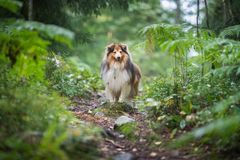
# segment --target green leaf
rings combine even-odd
[[[72,46],[72,42],[75,36],[73,32],[64,28],[54,25],[49,25],[38,22],[32,21],[28,21],[18,20],[9,24],[9,22],[4,22],[6,23],[5,26],[6,26],[5,31],[10,32],[25,30],[36,31],[40,32],[40,36],[41,34],[43,37],[51,39],[64,44],[70,47]]]
[[[186,121],[185,120],[181,120],[180,123],[180,128],[183,129],[186,127]]]
[[[220,33],[219,37],[223,38],[228,37],[236,36],[238,39],[240,36],[240,25],[233,25],[235,26],[231,26],[226,28]]]
[[[0,0],[0,7],[4,8],[14,13],[17,13],[20,9],[22,6],[22,2],[15,0]]]
[[[211,137],[227,137],[233,134],[240,128],[239,123],[240,125],[240,116],[238,115],[234,115],[236,116],[230,116],[226,118],[222,119],[219,119],[212,122],[211,123],[204,126],[186,134],[185,134],[179,138],[175,141],[171,143],[170,142],[170,146],[175,147],[181,147],[186,144],[195,140],[198,140],[209,135],[211,135]]]

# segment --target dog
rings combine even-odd
[[[138,88],[140,81],[141,77],[141,73],[140,69],[137,65],[132,62],[130,54],[127,45],[119,43],[113,43],[109,45],[106,48],[105,54],[101,65],[101,76],[104,82],[106,98],[112,102],[122,102],[130,100],[134,98],[138,93]]]

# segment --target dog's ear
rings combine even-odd
[[[122,50],[128,53],[128,46],[126,44],[122,44],[120,45]]]
[[[114,50],[115,44],[113,43],[109,45],[106,47],[107,54],[108,53],[115,51]]]

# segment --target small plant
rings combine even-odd
[[[69,97],[80,96],[85,96],[85,97],[90,95],[92,91],[96,91],[97,89],[101,88],[100,78],[92,73],[87,69],[79,69],[71,63],[64,60],[60,57],[56,55],[53,54],[52,56],[48,57],[48,60],[46,74],[46,78],[50,80],[50,84],[52,88],[58,91],[64,95]]]

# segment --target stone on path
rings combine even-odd
[[[106,115],[102,112],[97,112],[93,115],[96,117],[104,117]]]
[[[121,153],[117,154],[117,155],[113,157],[113,160],[134,160],[135,159],[133,155],[130,153]]]
[[[135,122],[135,120],[126,116],[121,116],[117,118],[115,122],[115,125],[113,126],[117,127],[123,125],[127,123]]]

